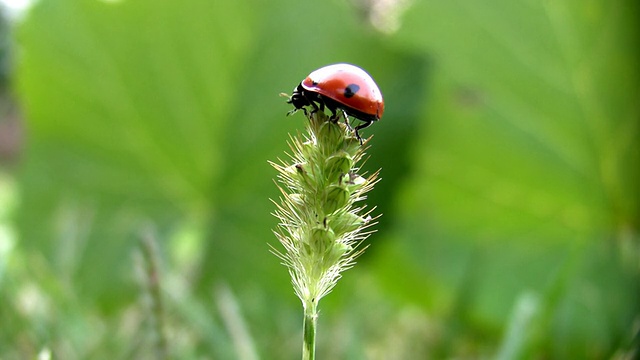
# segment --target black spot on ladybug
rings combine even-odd
[[[346,98],[350,98],[354,96],[359,90],[361,88],[357,85],[355,84],[351,84],[347,86],[344,91],[344,95]]]

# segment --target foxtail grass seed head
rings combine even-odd
[[[331,291],[341,276],[342,272],[352,267],[356,259],[366,248],[360,245],[373,231],[369,229],[376,221],[370,214],[372,210],[362,203],[378,179],[379,171],[369,175],[360,172],[369,139],[362,143],[345,123],[331,118],[321,111],[305,113],[309,120],[306,133],[290,137],[288,159],[270,163],[278,172],[277,184],[281,192],[279,201],[273,201],[276,207],[274,215],[280,220],[274,232],[284,249],[280,250],[272,246],[272,252],[280,258],[290,273],[295,293],[301,300],[305,309],[316,306],[320,299]]]

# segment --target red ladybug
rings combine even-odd
[[[368,73],[356,66],[344,63],[325,66],[312,72],[295,88],[287,103],[293,104],[295,108],[292,112],[302,109],[306,112],[305,106],[313,106],[313,111],[324,110],[325,105],[332,113],[331,117],[334,121],[338,119],[337,110],[343,111],[348,126],[347,116],[351,116],[363,122],[354,129],[356,137],[362,142],[358,131],[369,126],[382,117],[384,110],[384,102],[380,91],[377,85]]]

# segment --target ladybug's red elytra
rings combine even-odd
[[[312,72],[296,87],[287,102],[295,107],[294,112],[301,109],[306,112],[305,106],[313,106],[313,111],[324,110],[325,105],[332,113],[331,117],[334,121],[338,119],[337,111],[338,109],[344,113],[348,125],[347,117],[351,116],[363,122],[354,129],[356,137],[362,142],[358,131],[369,126],[375,121],[381,120],[384,110],[384,102],[380,91],[377,85],[370,75],[360,68],[350,64],[340,63],[323,67]]]

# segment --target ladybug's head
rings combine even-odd
[[[309,106],[310,104],[309,100],[307,98],[304,93],[305,91],[301,84],[294,88],[294,89],[292,94],[288,100],[287,99],[287,103],[291,104],[297,109],[301,109],[305,107],[303,106]]]

